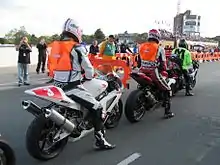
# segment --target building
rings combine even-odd
[[[129,33],[126,31],[123,33],[121,33],[117,35],[118,39],[119,39],[119,43],[123,43],[126,42],[127,44],[132,43],[134,43],[135,39],[135,35],[136,36],[138,35],[135,33]]]
[[[189,37],[200,36],[200,24],[201,16],[197,15],[192,15],[190,10],[188,10],[184,13],[181,13],[175,16],[174,19],[174,24],[173,31],[174,35],[179,36],[180,34],[180,36],[184,35]]]

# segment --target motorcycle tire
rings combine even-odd
[[[192,81],[191,86],[191,88],[194,88],[196,85],[196,81],[197,83],[196,78]]]
[[[0,139],[0,164],[3,165],[15,165],[16,163],[16,159],[15,154],[13,150],[8,143],[9,142],[4,141],[6,140]]]
[[[146,110],[143,106],[141,107],[142,109],[138,117],[136,116],[135,115],[136,108],[141,105],[142,105],[142,102],[139,101],[145,101],[141,98],[145,96],[144,95],[143,91],[137,89],[133,91],[132,91],[128,97],[125,104],[125,115],[129,122],[134,123],[138,122],[142,119],[145,114]]]
[[[34,158],[38,160],[46,161],[54,158],[58,156],[62,151],[66,145],[68,141],[68,137],[65,138],[55,144],[54,143],[53,150],[50,152],[46,152],[42,151],[39,145],[39,141],[40,141],[42,137],[42,133],[46,132],[46,128],[51,126],[53,122],[52,121],[44,117],[44,115],[40,115],[34,119],[28,128],[26,135],[26,147],[29,154]],[[51,128],[47,128],[49,129]],[[44,137],[44,134],[43,135]]]
[[[116,113],[114,115],[112,112],[112,115],[111,113],[109,117],[104,124],[107,129],[111,129],[117,127],[122,116],[123,112],[123,104],[121,98],[118,103],[118,109]]]

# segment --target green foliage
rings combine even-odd
[[[60,35],[59,34],[55,34],[51,36],[40,36],[38,37],[34,34],[29,34],[23,25],[19,29],[15,28],[11,30],[6,34],[5,34],[4,38],[0,38],[0,44],[19,44],[20,41],[22,37],[26,36],[29,40],[29,41],[32,45],[36,45],[40,40],[42,38],[44,38],[48,44],[56,40],[58,40],[60,39]],[[94,41],[92,40],[97,40],[99,43],[103,41],[105,39],[105,35],[101,29],[100,28],[96,30],[94,34],[90,35],[83,35],[82,38],[83,42],[85,42],[86,44],[90,44]],[[148,34],[146,33],[139,34],[137,33],[133,35],[132,40],[141,43],[146,41],[148,36]],[[210,39],[220,42],[220,36],[216,36],[216,37]],[[126,30],[125,35],[127,32]]]
[[[100,28],[96,30],[94,34],[94,38],[99,42],[103,41],[105,39],[105,35],[101,29]]]
[[[33,45],[35,45],[39,42],[41,38],[44,38],[48,44],[56,40],[58,40],[60,39],[60,35],[59,34],[55,34],[51,36],[40,36],[38,37],[34,34],[29,34],[23,25],[19,29],[15,29],[17,28],[11,30],[6,34],[5,34],[4,38],[0,38],[0,44],[13,44],[17,45],[24,36],[28,38],[30,43]],[[83,35],[82,37],[83,41],[87,43],[87,44],[91,44],[95,38],[96,39],[100,42],[105,38],[105,36],[101,29],[97,29],[94,35]]]

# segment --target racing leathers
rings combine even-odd
[[[190,82],[189,69],[192,69],[193,68],[192,59],[190,51],[185,48],[180,47],[175,49],[172,52],[172,54],[177,54],[181,61],[182,73],[183,73],[186,85],[186,91],[185,95],[188,96],[193,96],[193,93],[190,92],[190,84],[191,86]]]
[[[63,89],[68,96],[75,101],[82,105],[87,109],[89,110],[92,118],[92,123],[95,129],[94,133],[96,140],[95,147],[99,149],[111,149],[115,147],[115,146],[110,144],[105,140],[104,135],[105,134],[104,129],[102,117],[102,107],[99,101],[98,101],[85,89],[81,83],[82,77],[83,77],[82,72],[83,70],[85,76],[84,80],[87,81],[91,80],[93,78],[94,72],[93,66],[92,66],[86,53],[86,52],[85,48],[77,43],[76,45],[73,45],[66,48],[61,51],[62,52],[66,50],[70,50],[70,52],[67,52],[67,58],[70,58],[71,68],[72,69],[68,71],[57,69],[54,71],[54,75],[55,85]],[[63,65],[67,65],[69,63],[67,59],[65,59]],[[70,38],[65,38],[62,40],[68,42]]]
[[[148,42],[141,44],[139,50],[140,57],[139,60],[140,67],[140,71],[150,76],[153,81],[162,92],[163,90],[163,104],[165,108],[165,117],[168,118],[172,117],[175,115],[171,112],[170,108],[171,104],[171,89],[169,85],[167,84],[166,80],[162,77],[161,73],[162,71],[166,71],[166,61],[165,50],[158,44],[154,42]]]

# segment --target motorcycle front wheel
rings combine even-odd
[[[196,85],[196,81],[197,83],[196,78],[192,81],[191,86],[191,88],[194,88]]]
[[[125,104],[125,115],[129,122],[134,123],[138,122],[142,119],[145,114],[146,110],[144,105],[146,100],[143,91],[137,89],[137,90],[132,91],[128,97]]]
[[[33,120],[28,129],[26,135],[26,147],[28,151],[29,154],[34,158],[40,160],[44,160],[44,161],[52,159],[58,156],[62,151],[66,145],[68,141],[68,137],[65,138],[57,142],[53,142],[53,139],[55,135],[59,129],[55,124],[55,123],[41,115]]]
[[[122,116],[123,112],[123,104],[121,98],[118,103],[119,104],[116,104],[111,113],[111,115],[110,113],[105,123],[104,124],[107,129],[109,129],[117,127]]]
[[[4,140],[0,139],[0,165],[14,165],[16,164],[16,160],[15,155],[13,150],[8,143]]]

